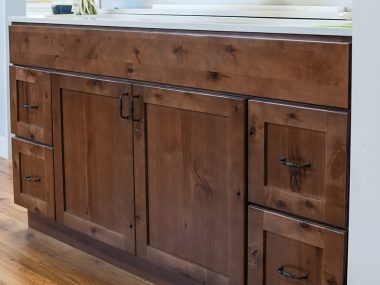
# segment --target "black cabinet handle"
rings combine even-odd
[[[141,119],[136,118],[134,115],[135,107],[134,109],[135,98],[139,98],[141,96],[137,95],[133,95],[130,102],[130,113],[132,117],[132,121],[137,122],[141,121],[139,120]]]
[[[124,115],[123,112],[123,97],[127,97],[129,96],[128,92],[124,93],[119,97],[119,107],[120,117],[127,120],[129,119],[130,114]]]
[[[29,105],[29,104],[25,102],[26,103],[22,103],[20,106],[21,108],[28,109],[37,109],[40,107],[37,105]]]
[[[283,266],[282,266],[278,268],[277,271],[279,274],[287,278],[294,280],[304,280],[308,279],[309,276],[308,273],[305,273],[301,275],[298,275],[298,276],[289,272],[285,271],[285,267]]]
[[[299,168],[297,169],[305,168],[309,168],[311,167],[311,163],[308,163],[300,164],[289,161],[284,157],[282,157],[279,162],[283,165],[291,168]]]
[[[25,181],[34,183],[36,182],[40,182],[41,180],[41,178],[36,176],[24,176],[23,179]]]

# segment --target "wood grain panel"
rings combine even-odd
[[[347,226],[347,207],[348,203],[347,186],[348,160],[347,161],[349,130],[349,113],[345,112],[331,111],[251,100],[249,106],[249,201],[258,204],[343,228]]]
[[[49,145],[52,145],[52,125],[51,102],[51,78],[49,73],[35,70],[18,67],[10,67],[10,87],[11,131],[18,136]]]
[[[35,212],[39,213],[53,219],[55,218],[55,206],[54,202],[55,196],[53,170],[53,151],[51,148],[45,147],[25,141],[17,139],[12,139],[13,176],[15,203]]]
[[[133,148],[132,125],[131,121],[120,117],[119,98],[123,93],[131,93],[131,85],[109,81],[78,77],[53,75],[53,104],[55,155],[55,173],[57,193],[57,217],[60,222],[69,227],[110,245],[135,254],[133,158]]]
[[[188,32],[178,32],[96,28],[63,26],[11,25],[10,30],[10,57],[13,64],[32,66],[139,80],[242,94],[344,108],[349,108],[351,39],[334,37],[267,36],[253,34],[231,34]]]
[[[134,95],[139,96],[136,116],[140,121],[135,123],[135,155],[137,235],[137,255],[165,267],[202,284],[244,284],[244,254],[245,205],[244,166],[245,144],[244,130],[245,124],[245,101],[241,99],[226,98],[169,89],[163,89],[134,86]]]
[[[345,285],[346,260],[345,250],[346,248],[346,232],[331,229],[281,215],[255,207],[249,207],[248,214],[248,285],[288,285],[299,284],[320,285],[324,284],[335,285]],[[302,278],[296,281],[294,277]]]

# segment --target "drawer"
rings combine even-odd
[[[20,137],[30,139],[34,141],[49,145],[52,145],[52,124],[51,101],[51,78],[49,73],[18,67],[10,67],[10,85],[11,107],[11,132]]]
[[[12,139],[13,174],[14,186],[14,195],[15,203],[24,207],[30,210],[51,218],[55,218],[54,195],[53,162],[53,149],[18,139]]]
[[[295,284],[324,285],[343,285],[345,280],[346,265],[345,263],[346,233],[343,231],[334,230],[287,217],[257,208],[250,207],[248,212],[248,285],[291,285]]]
[[[249,201],[253,203],[343,228],[347,226],[347,173],[348,169],[347,156],[349,116],[347,112],[330,111],[257,101],[249,101]]]

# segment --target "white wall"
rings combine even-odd
[[[8,36],[7,17],[13,15],[25,15],[25,0],[0,0],[0,157],[8,158],[10,153],[9,134],[9,111],[8,76]]]
[[[373,285],[380,284],[380,203],[380,97],[380,36],[378,20],[378,11],[380,11],[380,0],[355,0],[354,5],[355,18],[353,36],[353,81],[352,126],[351,188],[350,203],[350,221],[348,285]]]

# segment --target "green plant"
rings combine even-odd
[[[81,4],[80,2],[78,14],[81,15],[96,15],[97,13],[97,7],[95,1],[96,0],[80,0]]]

